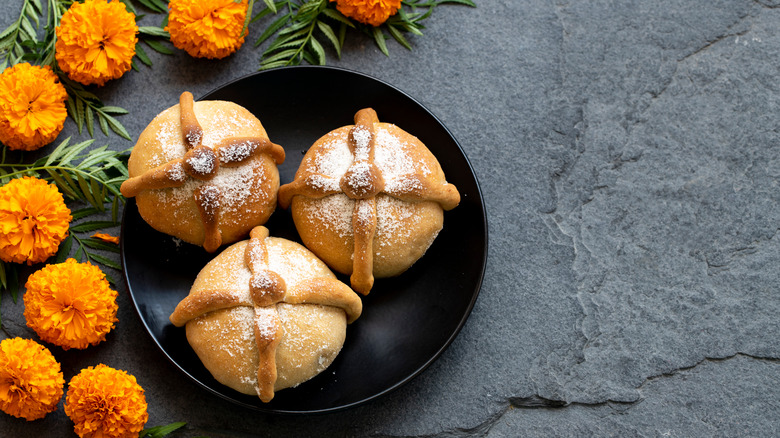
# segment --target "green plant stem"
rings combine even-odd
[[[97,179],[95,175],[97,173],[109,169],[111,165],[104,166],[93,170],[90,173],[78,168],[63,166],[50,166],[31,167],[22,170],[18,170],[1,175],[5,178],[12,178],[20,175],[29,174],[31,171],[42,175],[42,171],[47,173],[50,171],[66,171],[93,179]],[[6,167],[15,168],[20,166],[18,165],[0,163],[0,168]],[[99,180],[104,185],[109,186],[109,184]],[[48,179],[44,175],[42,179]]]
[[[19,17],[14,23],[15,29],[13,32],[13,41],[16,41],[19,35],[22,20],[23,20],[31,0],[24,0]],[[14,54],[13,46],[7,53],[5,57],[4,63],[8,63]]]
[[[56,0],[48,0],[47,19],[47,27],[44,39],[44,48],[41,53],[40,62],[41,65],[48,66],[53,68],[57,67],[54,48],[56,43],[56,28],[60,25],[60,20],[65,9],[61,2]]]
[[[289,66],[298,56],[302,56],[301,53],[309,43],[313,34],[314,30],[316,26],[317,21],[316,19],[311,22],[304,43],[299,46],[294,53],[285,64],[285,66]]]

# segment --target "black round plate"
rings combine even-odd
[[[435,360],[453,340],[467,319],[481,287],[487,257],[487,228],[484,204],[475,174],[459,145],[442,123],[418,102],[394,87],[366,75],[337,68],[301,66],[259,72],[229,83],[203,96],[201,100],[229,100],[244,106],[261,120],[271,139],[285,148],[287,159],[279,168],[282,185],[291,181],[305,151],[317,139],[333,129],[353,123],[353,116],[360,108],[373,107],[382,121],[393,123],[420,139],[438,158],[448,180],[458,188],[462,197],[461,205],[445,213],[444,228],[424,257],[406,272],[395,278],[377,280],[371,293],[363,298],[364,308],[362,316],[348,328],[346,344],[332,365],[318,376],[296,387],[279,391],[270,403],[263,403],[256,397],[244,395],[218,383],[203,366],[186,341],[184,328],[175,328],[167,319],[179,301],[186,296],[198,272],[214,255],[155,231],[142,220],[133,199],[129,200],[124,212],[121,236],[122,264],[130,295],[144,324],[165,355],[183,372],[212,393],[243,406],[267,412],[284,413],[313,413],[334,411],[366,402],[397,388],[419,374]],[[277,209],[266,225],[272,235],[300,241],[288,211]],[[348,284],[348,277],[339,277]]]

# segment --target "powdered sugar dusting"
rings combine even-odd
[[[211,183],[221,188],[225,207],[234,209],[243,206],[252,193],[261,189],[259,182],[265,178],[262,166],[252,167],[254,166],[241,166],[232,168],[221,168],[217,174],[211,181]],[[256,183],[255,176],[255,171],[260,173]]]
[[[239,143],[235,143],[228,146],[224,146],[220,148],[220,157],[221,161],[227,163],[239,162],[246,159],[257,149],[258,145],[255,141],[246,140]]]
[[[352,217],[355,201],[342,194],[335,194],[319,199],[311,199],[305,205],[305,212],[312,220],[320,223],[327,229],[336,233],[341,237],[347,237],[353,234]]]
[[[276,310],[275,306],[269,306],[267,307],[255,307],[255,323],[259,337],[263,339],[270,340],[275,338],[277,331],[277,327],[276,323],[277,319]]]
[[[202,138],[202,131],[199,129],[189,129],[186,134],[186,139],[188,144],[194,146],[192,147],[197,146],[200,142]]]
[[[386,189],[388,193],[394,194],[409,193],[409,192],[422,191],[424,188],[423,184],[417,176],[413,174],[404,175],[391,180],[390,184],[386,185]]]
[[[420,218],[416,214],[416,210],[413,205],[389,196],[382,196],[377,198],[377,223],[376,234],[380,241],[386,240],[382,237],[395,238],[399,237],[406,239],[410,238],[410,228],[407,224],[419,222]]]
[[[209,262],[208,269],[209,275],[201,280],[201,275],[205,275],[205,271],[201,273],[196,281],[196,286],[208,283],[207,288],[217,290],[230,291],[237,298],[247,303],[251,302],[249,291],[249,284],[251,276],[251,271],[246,267],[244,263],[236,264],[232,257],[216,257]]]
[[[215,158],[214,154],[210,153],[198,153],[191,156],[186,159],[186,163],[197,173],[203,175],[211,173],[214,169],[216,165]]]
[[[414,174],[428,175],[432,172],[425,162],[414,162],[410,154],[411,146],[401,141],[384,127],[378,126],[376,132],[374,162],[382,174],[385,182],[385,190],[389,193],[401,193],[414,188],[413,184],[420,184]]]
[[[250,288],[257,290],[263,291],[264,294],[272,288],[275,284],[269,275],[264,275],[262,272],[264,271],[259,271],[252,276],[250,280]]]
[[[235,113],[227,112],[223,109],[215,109],[210,119],[215,121],[207,126],[202,126],[202,135],[194,131],[188,133],[187,140],[195,144],[199,143],[213,148],[227,138],[233,137],[247,131],[247,127],[256,125],[256,121]],[[160,124],[154,136],[159,145],[160,152],[151,157],[149,163],[151,167],[156,167],[184,156],[187,150],[182,133],[182,127],[179,120],[170,120]],[[197,101],[194,108],[199,109],[200,105]],[[236,154],[242,151],[235,151]]]
[[[415,162],[412,158],[411,151],[415,146],[402,141],[388,129],[380,125],[376,125],[375,130],[373,161],[383,177],[385,193],[399,194],[424,189],[419,178],[432,174],[431,170],[425,161]],[[367,171],[371,136],[371,131],[356,125],[351,132],[352,137],[355,141],[354,155],[350,150],[347,140],[341,136],[329,135],[321,146],[313,162],[306,170],[310,173],[309,180],[310,186],[329,190],[338,190],[338,183],[351,167],[355,170]],[[347,183],[358,188],[366,183],[362,178],[367,178],[367,172],[354,172]],[[316,175],[318,173],[329,178]]]
[[[259,242],[251,241],[248,244],[248,258],[249,268],[251,272],[256,272],[263,268],[265,264],[265,257],[264,244]]]
[[[255,338],[254,331],[254,317],[252,308],[240,306],[232,308],[223,314],[224,318],[210,318],[206,315],[195,320],[195,324],[204,331],[217,335],[220,341],[211,346],[225,352],[232,357],[239,357],[248,353],[247,348],[253,343]]]
[[[160,153],[155,155],[151,158],[149,163],[151,167],[155,167],[182,157],[186,154],[186,149],[183,143],[179,124],[171,122],[166,122],[160,126],[156,134],[156,140],[160,147]]]
[[[369,148],[372,135],[371,134],[370,130],[358,125],[352,128],[352,137],[355,143],[354,146],[354,161],[367,161],[369,158]]]
[[[199,201],[201,206],[204,210],[210,214],[215,214],[220,207],[221,203],[220,190],[216,187],[212,185],[205,185],[200,188],[199,193]]]
[[[245,376],[241,376],[239,379],[242,384],[249,385],[253,386],[257,392],[259,389],[257,383],[257,379],[256,374],[251,374],[253,375]]]
[[[211,119],[219,122],[203,127],[204,135],[203,134],[202,144],[213,148],[225,139],[236,136],[239,132],[245,132],[246,126],[256,124],[253,121],[234,113],[227,113],[222,109],[217,109],[213,111]]]
[[[365,226],[369,225],[372,221],[374,214],[374,209],[371,202],[366,201],[362,200],[363,201],[358,201],[357,210],[357,218],[358,222]]]
[[[185,204],[192,205],[194,192],[205,184],[212,185],[220,189],[220,208],[222,215],[221,223],[226,223],[228,217],[236,217],[238,212],[252,214],[258,213],[250,199],[268,199],[271,195],[263,188],[268,177],[261,162],[250,161],[246,164],[234,167],[220,167],[212,180],[204,182],[187,176],[182,165],[177,164],[168,169],[166,176],[173,181],[184,183],[181,187],[159,190],[160,201],[170,207],[168,211],[174,218],[191,210],[181,207]],[[206,124],[202,126],[201,145],[213,148],[225,139],[248,134],[248,127],[257,125],[257,121],[242,114],[220,108],[211,107],[211,113]],[[155,137],[159,145],[159,152],[150,159],[150,166],[155,167],[184,157],[187,152],[182,135],[182,126],[179,120],[170,120],[159,124]],[[205,175],[209,174],[217,164],[215,154],[205,153],[188,158],[187,163],[193,171]],[[239,143],[225,151],[228,159],[241,161],[250,155],[254,145],[249,141]],[[203,111],[203,106],[196,102],[195,107],[196,111]]]
[[[346,140],[342,138],[338,137],[327,142],[322,145],[314,161],[314,168],[308,170],[323,174],[335,179],[336,181],[340,181],[343,176],[353,162],[353,157]]]
[[[181,163],[179,162],[174,162],[166,171],[166,175],[171,181],[180,182],[185,180],[187,176],[185,172]]]
[[[324,276],[328,274],[328,268],[318,259],[311,254],[307,249],[300,245],[291,246],[273,245],[274,239],[268,241],[267,247],[269,259],[269,270],[273,271],[283,278],[287,286],[288,290],[294,288],[296,284],[307,279]]]
[[[192,201],[194,191],[205,184],[219,188],[221,196],[220,205],[223,223],[227,221],[226,213],[247,212],[253,212],[252,205],[247,201],[256,195],[267,200],[268,194],[264,192],[263,183],[265,177],[262,166],[245,165],[245,166],[220,168],[214,178],[209,181],[202,181],[190,178],[179,188],[160,190],[160,201],[171,207],[168,212],[175,217],[179,214],[181,205]],[[254,172],[258,173],[257,178]]]
[[[372,137],[370,129],[354,125],[349,134],[354,143],[354,156],[342,131],[333,131],[326,136],[313,159],[307,166],[307,185],[315,189],[338,190],[340,181],[346,176],[345,183],[357,192],[371,184],[371,165],[368,161]],[[423,179],[433,172],[425,160],[417,162],[412,158],[417,145],[404,142],[387,126],[375,125],[373,144],[374,150],[373,163],[379,171],[384,181],[384,192],[393,195],[424,191]],[[347,238],[353,234],[352,218],[354,211],[354,202],[342,193],[318,199],[311,199],[305,205],[305,215],[341,237]],[[379,219],[377,225],[379,233],[391,234],[405,232],[402,222],[415,212],[410,205],[394,198],[378,197],[377,214]],[[365,204],[360,207],[357,220],[366,222],[373,216]]]
[[[366,161],[355,161],[349,169],[349,171],[346,175],[345,180],[346,184],[354,190],[358,192],[367,192],[372,185],[371,165]]]
[[[278,308],[280,320],[284,329],[284,338],[285,348],[296,353],[288,355],[293,361],[288,365],[292,368],[300,368],[315,365],[316,372],[320,372],[328,366],[339,352],[340,346],[331,344],[326,337],[320,336],[321,327],[328,327],[332,322],[332,314],[323,305],[305,304],[306,309],[296,308],[294,312],[289,305],[281,304]]]
[[[306,182],[308,186],[314,188],[315,190],[328,191],[338,191],[340,186],[339,185],[339,180],[334,178],[329,177],[318,173],[315,173],[308,176]]]

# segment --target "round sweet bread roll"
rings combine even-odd
[[[458,205],[461,197],[454,185],[448,183],[437,159],[419,139],[392,124],[379,122],[375,112],[368,107],[355,114],[355,124],[333,130],[316,141],[304,156],[293,181],[280,187],[279,202],[281,207],[290,208],[295,225],[304,244],[336,271],[351,275],[352,288],[363,294],[369,293],[375,279],[400,275],[423,256],[443,227],[444,212]]]
[[[232,243],[244,238],[252,228],[266,222],[275,209],[279,184],[278,165],[285,160],[284,150],[271,142],[261,122],[245,108],[232,102],[222,101],[194,101],[190,92],[181,94],[180,103],[165,110],[153,119],[140,135],[128,161],[129,179],[122,184],[121,191],[125,197],[135,197],[140,216],[154,229],[193,244],[202,246],[212,253],[222,244]]]
[[[202,362],[217,381],[242,393],[259,396],[262,401],[269,402],[276,391],[295,386],[310,379],[328,367],[338,355],[345,341],[346,325],[358,318],[362,310],[362,301],[347,285],[338,280],[326,265],[300,244],[281,238],[269,237],[266,227],[257,227],[250,233],[251,239],[231,245],[209,262],[199,273],[188,296],[179,303],[169,319],[175,326],[186,326],[187,340]]]

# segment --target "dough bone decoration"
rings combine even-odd
[[[268,229],[263,226],[257,226],[250,232],[250,239],[244,254],[244,262],[252,274],[250,279],[248,296],[243,296],[232,291],[209,290],[189,295],[179,303],[170,317],[170,321],[177,327],[182,327],[192,320],[209,312],[240,306],[254,307],[254,334],[258,349],[259,359],[256,391],[262,402],[270,402],[274,396],[274,386],[277,380],[276,359],[276,349],[283,337],[284,333],[276,307],[278,303],[299,304],[316,304],[341,308],[346,313],[347,323],[351,323],[359,317],[362,311],[362,301],[348,286],[334,278],[312,278],[297,284],[290,291],[281,276],[268,269],[268,253],[265,242],[269,235]]]
[[[147,171],[141,175],[129,178],[120,187],[121,194],[127,198],[134,197],[145,190],[180,187],[184,185],[188,177],[207,182],[215,177],[220,166],[231,167],[239,166],[251,158],[262,153],[268,153],[278,165],[285,160],[285,153],[282,147],[265,138],[257,137],[238,137],[226,138],[214,147],[202,145],[203,131],[195,115],[193,95],[189,92],[183,92],[180,97],[180,106],[182,133],[187,151],[183,158],[176,159]],[[205,184],[195,191],[194,196],[205,230],[205,239],[203,245],[207,252],[214,252],[222,243],[222,238],[218,223],[222,196],[220,189],[215,185]]]
[[[376,126],[379,122],[377,114],[372,108],[365,108],[357,112],[354,117],[355,124],[350,130],[347,141],[353,159],[351,164],[337,185],[324,185],[319,181],[333,177],[319,173],[304,171],[291,182],[280,187],[278,197],[279,205],[286,210],[296,195],[317,199],[338,193],[342,193],[355,202],[352,218],[352,225],[354,233],[354,247],[350,280],[353,289],[366,296],[374,284],[373,267],[373,242],[377,227],[377,195],[381,193],[408,202],[433,201],[439,203],[444,210],[451,210],[460,203],[460,195],[455,186],[448,183],[443,184],[429,179],[422,175],[416,176],[414,183],[401,188],[396,187],[391,191],[385,190],[385,181],[381,172],[375,163]]]

